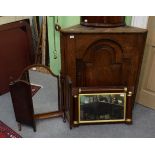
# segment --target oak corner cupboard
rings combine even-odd
[[[122,26],[113,28],[93,27],[88,27],[80,25],[75,25],[75,26],[61,30],[61,57],[62,65],[61,76],[62,74],[61,82],[62,86],[61,93],[62,101],[64,105],[65,114],[70,124],[70,128],[84,124],[118,123],[125,123],[132,124],[132,110],[136,94],[139,76],[143,55],[147,33],[147,30],[128,26]]]

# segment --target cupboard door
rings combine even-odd
[[[141,83],[140,83],[137,95],[136,101],[141,104],[147,107],[149,107],[155,109],[155,77],[154,79],[155,75],[155,47],[149,46],[146,47],[147,56],[146,60],[143,62],[143,66],[141,74]]]
[[[76,66],[77,72],[76,70],[77,81],[77,85],[78,87],[97,86],[114,86],[127,85],[127,80],[129,76],[130,72],[125,72],[130,70],[130,61],[125,61],[129,59],[124,59],[123,56],[123,51],[118,43],[110,40],[104,39],[96,42],[91,45],[90,46],[84,53],[81,57],[76,59]]]
[[[137,94],[136,101],[137,102],[147,107],[149,107],[155,109],[155,42],[154,38],[155,30],[154,28],[155,24],[155,17],[151,17],[149,18],[148,27],[148,36],[145,50],[144,55],[144,56],[141,73],[139,86]]]

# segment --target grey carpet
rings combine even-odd
[[[119,124],[94,125],[90,125],[82,126],[75,128],[74,127],[71,131],[69,128],[68,123],[63,123],[62,119],[60,118],[41,120],[36,122],[37,130],[37,132],[33,132],[32,128],[26,126],[22,126],[22,131],[19,132],[16,123],[14,114],[11,100],[10,93],[8,93],[1,96],[0,97],[0,120],[1,120],[18,133],[23,137],[28,138],[35,138],[39,137],[44,138],[70,138],[68,137],[75,138],[88,138],[86,137],[93,138],[128,138],[132,138],[137,137],[142,138],[148,138],[155,137],[155,110],[150,109],[142,106],[138,104],[136,104],[134,109],[133,112],[133,125]],[[56,84],[56,80],[52,78],[52,85],[49,84],[48,80],[43,79],[45,80],[38,79],[44,86],[45,90],[42,93],[40,92],[34,96],[34,104],[35,112],[42,112],[47,110],[56,108],[57,106],[57,98],[56,91],[57,93]],[[36,82],[38,82],[37,79],[39,76],[33,77],[36,78]],[[53,101],[49,101],[50,97],[54,100]]]

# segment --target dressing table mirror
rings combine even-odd
[[[25,109],[28,111],[27,114],[30,114],[29,111],[33,112],[31,114],[31,118],[35,120],[38,119],[45,119],[49,118],[62,117],[64,122],[65,122],[63,107],[61,104],[60,95],[60,78],[51,71],[49,67],[39,64],[35,64],[27,67],[23,70],[18,80],[11,83],[10,86],[10,90],[13,103],[14,107],[15,114],[17,122],[20,124],[24,123],[25,121],[21,120],[24,119],[18,115],[19,111],[23,110],[24,112],[25,110],[21,108],[15,108],[19,106],[19,107],[22,106],[22,103],[17,104],[15,103],[19,101],[19,98],[21,103],[22,101],[22,96],[24,100],[24,95],[28,93],[32,95],[29,95],[29,98],[31,98],[25,106],[30,105],[32,105]],[[21,92],[23,88],[24,89],[25,85],[22,84],[23,82],[27,84],[30,88],[31,89],[27,89],[23,95],[18,95],[18,93],[14,93],[18,88],[18,92]],[[22,86],[16,87],[17,83]],[[26,113],[24,117],[25,118],[26,117]],[[28,92],[31,91],[31,93]]]

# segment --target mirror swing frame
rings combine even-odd
[[[32,116],[32,117],[34,120],[41,119],[46,119],[51,118],[62,117],[64,123],[66,120],[64,112],[64,106],[62,105],[61,96],[61,92],[60,75],[55,75],[49,67],[41,64],[34,64],[26,67],[24,69],[21,73],[18,79],[19,80],[13,81],[10,84],[10,91],[13,104],[13,108],[14,106],[16,101],[14,95],[16,95],[16,98],[20,98],[21,100],[21,96],[17,94],[14,93],[14,91],[16,88],[17,83],[25,82],[26,83],[29,85],[31,85],[29,77],[28,70],[34,68],[38,67],[42,67],[46,69],[49,73],[51,75],[57,79],[57,83],[58,97],[58,110],[54,111],[46,112],[42,113],[34,114],[34,110],[33,106],[32,95],[28,97],[30,97],[31,103],[29,104],[32,104],[31,109],[29,109],[29,111],[33,111]],[[17,119],[18,114],[21,111],[14,109],[16,120],[18,123],[19,130],[21,130],[21,124],[25,124],[21,117]],[[25,77],[24,75],[23,77],[24,73],[28,74]],[[34,130],[35,131],[36,131],[36,127],[34,128],[33,126]],[[21,89],[23,89],[22,86],[21,84]],[[34,126],[30,124],[29,124],[27,125]],[[26,92],[29,94],[30,94],[30,92]],[[15,89],[11,89],[14,88],[15,86]],[[26,90],[29,91],[31,90]]]

